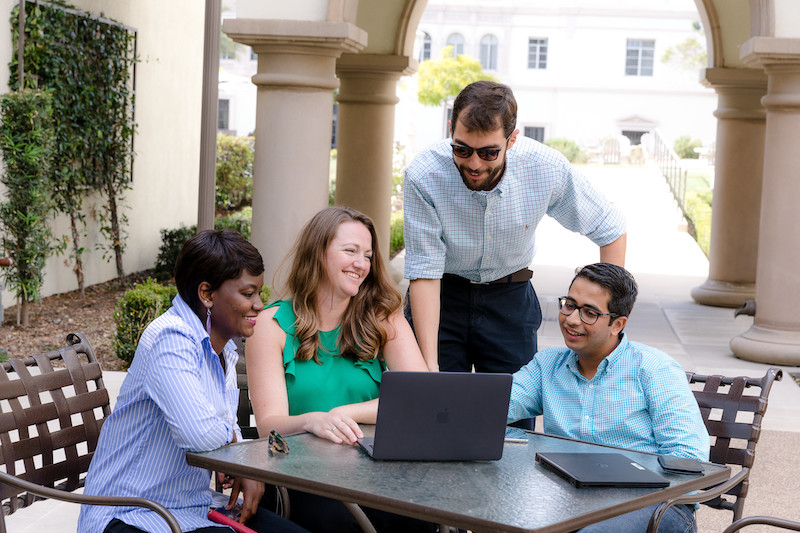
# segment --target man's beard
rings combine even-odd
[[[469,174],[469,168],[456,164],[454,159],[454,162],[460,174],[465,185],[468,189],[478,191],[486,191],[491,190],[496,186],[503,174],[506,166],[505,159],[503,165],[495,168],[483,179],[478,182],[469,178],[467,175]]]

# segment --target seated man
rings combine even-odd
[[[567,348],[547,348],[538,352],[533,360],[514,374],[508,422],[543,414],[544,433],[643,451],[708,460],[710,440],[682,367],[665,353],[645,345],[629,341],[623,331],[637,295],[637,285],[631,274],[623,268],[607,263],[596,263],[579,269],[570,286],[568,295],[560,299],[559,325]],[[655,505],[582,528],[581,533],[645,531]],[[659,533],[696,531],[694,507],[679,505],[670,509],[659,526]]]

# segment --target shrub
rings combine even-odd
[[[112,342],[117,356],[129,366],[132,361],[140,338],[147,325],[171,306],[171,302],[177,293],[176,287],[162,285],[153,279],[149,278],[127,291],[118,299],[113,316],[116,324],[116,335]]]
[[[162,241],[153,271],[155,278],[160,281],[165,281],[172,278],[176,259],[183,245],[198,232],[196,225],[187,227],[183,226],[172,230],[161,229]],[[249,241],[251,236],[252,207],[247,207],[239,211],[223,217],[215,218],[215,230],[232,229],[238,231]]]
[[[712,196],[711,190],[702,192],[691,192],[686,195],[685,204],[685,213],[690,225],[690,232],[706,256],[708,256],[710,247],[711,225],[711,216],[712,210],[711,206]]]
[[[252,204],[253,177],[253,163],[254,159],[253,138],[249,137],[238,137],[221,134],[217,137],[216,176],[216,207],[218,211],[225,212],[238,210],[242,207]]]
[[[674,143],[673,148],[677,155],[682,159],[698,159],[700,154],[694,150],[702,146],[702,141],[695,139],[691,139],[689,135],[679,137]]]
[[[224,216],[216,218],[214,226],[216,230],[227,229],[232,229],[237,231],[242,234],[245,239],[249,241],[251,238],[251,229],[252,207],[248,206],[237,212]]]
[[[585,156],[581,151],[577,143],[567,138],[553,138],[547,140],[544,144],[559,151],[567,158],[570,163],[581,163],[585,161]]]
[[[390,248],[389,257],[390,259],[396,256],[404,247],[404,226],[403,211],[401,210],[392,213],[390,221]]]
[[[196,234],[196,226],[186,227],[182,226],[177,229],[170,230],[164,229],[161,230],[162,243],[159,250],[154,268],[153,274],[157,280],[163,281],[171,279],[173,275],[175,262],[182,247],[190,238]]]

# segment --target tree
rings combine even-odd
[[[662,61],[668,64],[672,64],[680,68],[694,72],[705,67],[707,63],[707,53],[704,45],[701,41],[694,37],[689,37],[684,41],[674,46],[667,49],[662,56]],[[701,26],[698,22],[694,22],[693,26],[696,31],[702,32]]]
[[[418,75],[418,101],[424,105],[437,106],[456,96],[467,85],[476,81],[483,80],[497,81],[496,77],[483,71],[481,64],[477,59],[464,55],[454,57],[452,45],[442,48],[438,59],[425,61],[420,64]]]
[[[2,246],[15,262],[0,272],[21,302],[18,323],[29,326],[29,302],[38,300],[45,262],[50,252],[51,235],[47,222],[51,209],[48,180],[52,142],[52,99],[49,92],[29,89],[6,93],[0,97],[0,108],[2,115],[0,126],[0,147],[5,165],[5,171],[0,178],[6,189],[7,200],[0,205],[0,224],[3,230]]]

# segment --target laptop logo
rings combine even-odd
[[[436,416],[436,421],[439,423],[449,423],[450,421],[450,417],[449,410],[450,409],[446,408],[441,411],[438,412]]]

